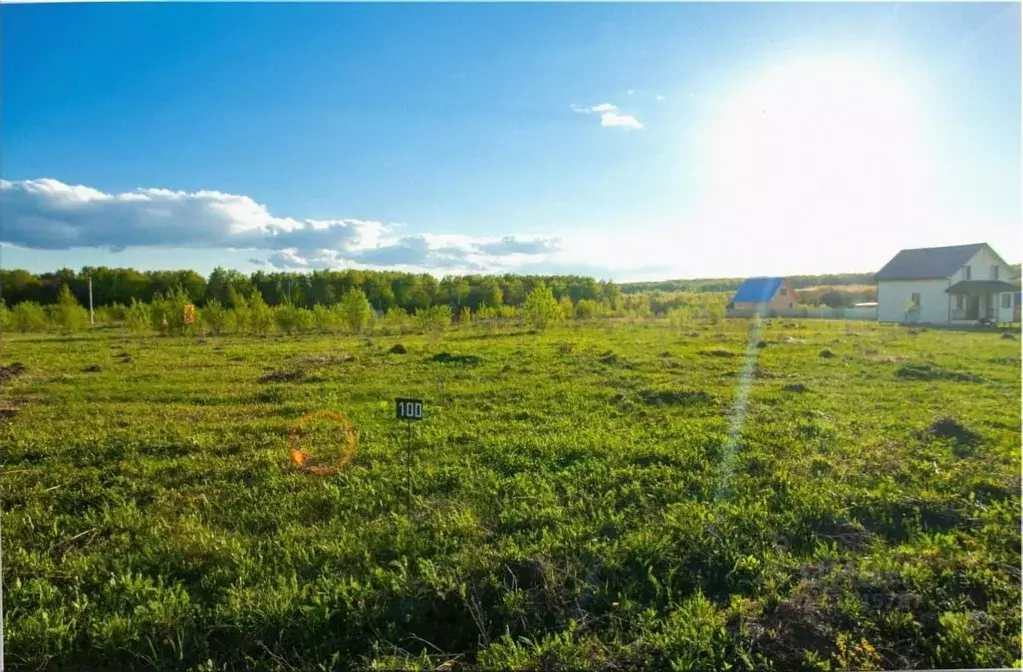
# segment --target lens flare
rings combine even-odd
[[[289,431],[290,463],[308,474],[325,475],[335,473],[351,460],[356,450],[356,433],[350,422],[344,415],[336,411],[322,410],[308,413],[298,420]],[[344,442],[340,452],[339,459],[336,464],[315,464],[308,451],[302,449],[300,445],[304,427],[312,419],[325,419],[342,426],[344,434]]]

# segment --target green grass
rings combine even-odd
[[[133,338],[113,330],[76,338],[4,335],[0,364],[23,363],[26,371],[0,384],[5,642],[10,669],[316,670],[361,667],[599,668],[611,664],[680,669],[841,669],[1009,666],[1020,651],[1020,343],[994,334],[904,329],[859,323],[773,320],[757,336],[767,346],[748,349],[747,321],[700,325],[680,336],[665,323],[572,325],[549,332],[452,330],[432,345],[425,337]],[[356,457],[337,474],[314,477],[290,465],[287,431],[305,412],[341,410],[359,432]],[[424,397],[427,419],[415,425],[412,510],[406,511],[405,427],[393,419],[396,396]],[[258,382],[267,373],[298,370],[305,376],[289,382]],[[399,341],[409,353],[387,353]]]

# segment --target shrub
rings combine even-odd
[[[575,308],[571,300],[568,296],[562,296],[558,303],[558,307],[561,313],[562,319],[572,319],[575,314]]]
[[[451,307],[445,303],[428,308],[417,310],[415,314],[416,321],[419,328],[426,333],[435,333],[441,331],[451,324]]]
[[[576,304],[575,311],[575,315],[577,319],[592,319],[597,316],[600,309],[596,301],[589,299],[582,299]]]
[[[248,326],[250,333],[257,335],[265,335],[271,333],[275,324],[273,311],[263,298],[260,292],[255,291],[249,299],[248,308]]]
[[[217,335],[221,334],[225,330],[228,320],[228,313],[224,306],[214,297],[208,301],[206,305],[202,310],[200,316],[202,323],[212,334]]]
[[[2,301],[0,301],[0,332],[5,331],[10,327],[11,313],[6,304]]]
[[[30,332],[45,331],[48,322],[45,310],[38,304],[34,302],[21,302],[14,306],[11,314],[10,323],[13,330],[21,332]]]
[[[467,325],[471,324],[472,320],[472,314],[471,309],[467,306],[463,306],[459,312],[458,317],[458,322],[461,326],[462,324]]]
[[[526,297],[525,313],[529,322],[535,329],[542,330],[547,329],[557,321],[562,315],[561,311],[557,302],[554,298],[552,290],[541,283]]]
[[[138,335],[144,333],[149,329],[151,323],[150,306],[132,297],[132,303],[125,311],[125,322],[127,327],[132,334]]]
[[[312,324],[315,329],[322,333],[332,333],[336,331],[339,325],[339,314],[334,312],[329,308],[320,304],[316,304],[311,311]]]
[[[404,333],[411,328],[411,319],[407,312],[399,307],[392,307],[387,312],[380,322],[382,328],[390,332]]]

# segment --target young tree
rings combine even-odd
[[[36,332],[46,330],[47,324],[47,320],[45,310],[39,304],[32,301],[22,301],[14,306],[12,310],[10,322],[13,330],[20,332]]]
[[[546,329],[555,323],[561,316],[561,311],[551,289],[542,284],[534,288],[526,298],[525,313],[529,322],[535,329],[542,330]]]
[[[458,317],[458,321],[459,325],[470,325],[472,321],[472,314],[471,309],[467,306],[463,306],[459,312]]]
[[[140,335],[149,330],[150,324],[150,306],[133,297],[131,303],[125,312],[125,323],[130,332],[135,335]]]
[[[372,316],[372,308],[365,294],[360,287],[352,287],[344,296],[342,300],[342,310],[346,324],[350,330],[358,333],[363,331],[368,325]]]
[[[77,301],[67,284],[63,284],[59,293],[56,314],[56,319],[59,327],[66,333],[76,332],[85,329],[88,323],[88,313]]]
[[[219,300],[215,298],[209,298],[205,306],[202,310],[200,316],[203,324],[212,334],[217,335],[221,334],[225,328],[229,314]]]
[[[575,308],[570,298],[566,294],[558,300],[558,306],[563,319],[572,319],[575,314]]]
[[[591,299],[581,299],[576,306],[576,317],[579,319],[593,319],[598,313],[599,307],[596,301]]]
[[[249,300],[248,315],[249,328],[252,333],[258,335],[265,335],[271,332],[274,326],[274,316],[271,308],[265,301],[261,293],[258,290],[253,292]]]

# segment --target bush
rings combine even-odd
[[[458,323],[461,325],[467,325],[471,324],[472,320],[472,314],[471,309],[467,306],[463,306],[459,312],[458,317]]]
[[[446,304],[441,304],[428,308],[417,310],[415,314],[416,321],[419,328],[426,333],[435,333],[441,331],[451,324],[452,315],[450,306]]]
[[[341,323],[340,313],[333,311],[329,308],[320,304],[316,304],[313,308],[311,313],[312,323],[315,329],[322,333],[333,333],[337,331]]]
[[[275,324],[273,311],[263,298],[260,292],[255,291],[250,298],[248,304],[248,312],[247,319],[249,332],[256,335],[265,335],[272,332]]]
[[[130,306],[125,309],[125,322],[127,327],[132,334],[138,335],[144,333],[149,329],[151,323],[150,306],[133,298]]]
[[[48,322],[46,313],[42,306],[34,302],[22,302],[14,306],[11,313],[10,324],[12,329],[19,332],[37,332],[46,330]]]
[[[6,304],[2,301],[0,301],[0,332],[6,331],[10,327],[11,313]]]
[[[226,309],[215,297],[208,301],[206,305],[202,310],[200,316],[202,323],[212,334],[217,335],[221,334],[225,329],[228,322],[229,315]]]
[[[535,329],[543,330],[548,328],[561,318],[563,314],[557,302],[554,298],[552,290],[541,283],[526,297],[525,313],[529,322]]]
[[[401,307],[391,307],[380,321],[380,326],[389,332],[404,333],[411,328],[411,318]]]
[[[576,304],[575,311],[575,317],[578,319],[592,319],[598,315],[600,309],[599,305],[596,301],[589,299],[582,299]]]
[[[572,319],[575,314],[575,307],[568,296],[562,296],[558,303],[558,307],[561,313],[562,319]]]

